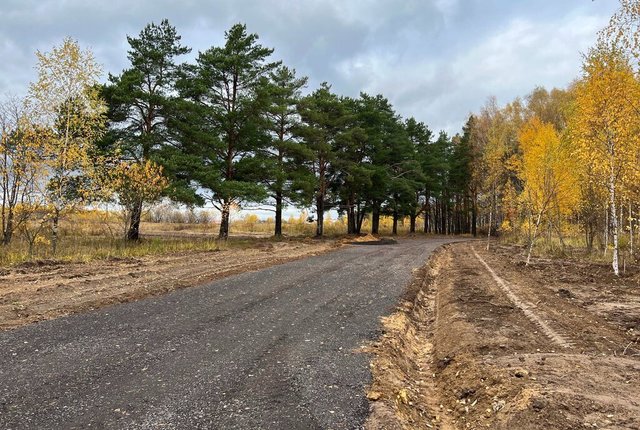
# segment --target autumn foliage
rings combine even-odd
[[[638,66],[640,1],[623,0],[619,11],[600,35],[598,42],[584,57],[582,75],[566,89],[546,90],[538,87],[524,99],[517,99],[500,109],[492,99],[481,112],[472,118],[474,143],[487,172],[477,177],[480,206],[485,208],[479,222],[512,240],[523,242],[528,248],[527,264],[541,236],[548,247],[559,241],[559,251],[565,253],[570,247],[585,246],[590,253],[598,243],[603,257],[610,258],[614,272],[619,274],[621,261],[634,261],[634,241],[638,231],[640,143],[640,83]],[[583,241],[577,233],[581,228]]]

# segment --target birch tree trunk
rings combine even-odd
[[[530,242],[529,247],[528,253],[525,266],[526,265],[527,267],[530,263],[530,260],[532,252],[537,235],[540,223],[541,223],[541,217],[542,213],[540,212],[538,215],[534,228],[533,234]]]
[[[613,238],[613,254],[612,265],[615,275],[619,276],[619,255],[618,232],[618,222],[616,210],[616,204],[615,199],[616,195],[615,190],[615,174],[613,161],[611,161],[609,183],[610,207],[611,211],[610,215],[611,219],[611,226]]]
[[[607,207],[605,211],[605,217],[604,238],[604,256],[606,256],[608,248],[608,242],[609,222],[609,208]]]
[[[631,200],[629,200],[628,212],[629,220],[629,228],[630,250],[630,255],[633,262],[634,254],[634,233],[632,205]]]

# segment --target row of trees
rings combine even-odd
[[[598,240],[606,253],[611,242],[614,272],[618,273],[620,235],[627,230],[631,256],[638,214],[640,146],[640,80],[638,76],[640,0],[626,0],[584,60],[583,74],[567,89],[537,90],[500,108],[492,98],[478,114],[471,115],[459,136],[434,135],[422,121],[401,118],[383,95],[339,96],[326,83],[308,93],[306,78],[272,58],[273,50],[258,44],[258,37],[237,24],[225,33],[225,44],[199,53],[191,64],[180,59],[190,52],[168,21],[149,25],[136,37],[129,37],[129,67],[118,75],[109,75],[107,84],[99,84],[100,71],[92,55],[69,39],[49,53],[39,53],[38,77],[25,101],[7,101],[0,111],[0,186],[2,190],[2,241],[7,245],[18,230],[33,244],[47,227],[55,250],[59,218],[79,207],[98,201],[114,201],[128,212],[127,239],[138,240],[143,207],[161,197],[190,206],[213,204],[221,213],[219,238],[228,238],[231,208],[271,206],[275,212],[275,235],[282,235],[282,210],[287,206],[312,209],[318,237],[323,235],[324,213],[333,209],[347,218],[348,234],[360,233],[364,219],[370,219],[373,233],[378,233],[380,216],[392,216],[394,233],[400,220],[409,219],[414,232],[420,219],[425,233],[508,233],[527,242],[530,255],[539,237],[559,239],[563,246],[568,233],[581,226],[588,249]]]
[[[338,96],[327,83],[305,96],[307,78],[297,76],[294,70],[271,60],[273,50],[259,44],[257,35],[247,33],[245,25],[235,25],[225,35],[225,45],[200,52],[193,64],[177,64],[177,57],[190,51],[182,45],[174,28],[165,21],[158,25],[151,24],[136,38],[129,38],[131,68],[111,78],[103,93],[110,107],[108,136],[103,147],[112,153],[118,147],[137,161],[151,160],[162,166],[169,181],[168,196],[176,201],[191,205],[210,203],[221,212],[220,238],[226,238],[229,233],[229,215],[231,207],[270,203],[275,209],[275,235],[282,234],[282,211],[285,206],[314,207],[318,236],[323,235],[323,221],[326,211],[333,209],[348,217],[348,233],[359,233],[365,217],[371,216],[373,233],[377,233],[381,213],[393,215],[395,226],[400,218],[410,217],[414,231],[417,217],[426,217],[425,231],[460,232],[470,230],[472,206],[464,191],[470,157],[464,138],[450,139],[442,133],[434,143],[428,126],[413,119],[402,120],[384,96],[363,94],[356,98]],[[138,238],[140,211],[139,206],[133,210],[128,238]]]
[[[501,108],[491,99],[478,115],[471,116],[467,125],[475,158],[471,187],[480,191],[479,199],[483,208],[482,217],[491,229],[523,238],[528,245],[527,264],[535,244],[541,235],[548,240],[555,236],[564,247],[567,233],[581,226],[587,248],[591,249],[598,239],[605,253],[611,248],[614,273],[619,274],[620,235],[627,231],[629,256],[633,257],[634,235],[638,228],[637,219],[640,190],[640,81],[638,62],[640,55],[639,35],[640,5],[639,0],[622,0],[620,9],[599,36],[598,42],[584,57],[582,75],[566,89],[546,90],[538,87],[524,99],[517,99]]]
[[[476,204],[468,183],[473,157],[469,131],[452,139],[442,132],[436,139],[426,125],[414,119],[401,119],[386,98],[362,93],[358,98],[339,96],[326,83],[306,95],[307,79],[271,57],[274,51],[259,44],[257,35],[248,33],[245,25],[234,25],[225,35],[225,44],[199,53],[193,63],[179,62],[190,50],[167,21],[146,26],[137,37],[129,37],[128,68],[118,75],[109,75],[107,84],[99,84],[100,70],[90,52],[81,50],[71,38],[49,53],[39,53],[38,79],[31,87],[26,102],[8,103],[2,117],[3,193],[3,242],[10,243],[13,232],[20,228],[32,236],[44,226],[50,226],[53,248],[57,242],[59,218],[79,207],[97,201],[115,201],[128,212],[127,239],[138,240],[143,207],[161,196],[189,206],[211,204],[221,212],[219,238],[228,238],[231,207],[272,206],[275,213],[275,235],[282,235],[282,211],[287,205],[314,209],[317,235],[322,237],[324,214],[331,209],[347,217],[349,234],[360,233],[365,217],[371,217],[372,232],[377,234],[381,215],[392,215],[394,234],[399,220],[409,217],[414,232],[420,217],[427,232],[448,233],[475,232]]]

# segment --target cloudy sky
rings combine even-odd
[[[91,48],[106,72],[117,73],[126,67],[126,35],[135,35],[149,22],[168,18],[195,52],[223,43],[224,30],[237,22],[246,23],[250,32],[259,33],[262,44],[275,48],[274,56],[310,78],[310,89],[327,80],[338,93],[355,96],[361,91],[385,94],[403,117],[414,116],[435,130],[458,131],[469,112],[477,111],[490,95],[495,95],[502,104],[528,92],[535,86],[565,86],[579,74],[581,56],[594,42],[597,30],[604,26],[618,4],[613,0],[244,0],[1,0],[0,19],[0,94],[24,94],[29,81],[34,79],[35,49],[48,50],[68,35],[76,39],[84,46]]]

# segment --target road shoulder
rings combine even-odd
[[[371,365],[373,381],[368,394],[371,403],[371,414],[367,423],[368,429],[421,428],[459,429],[470,428],[522,429],[635,428],[640,427],[638,325],[636,316],[640,295],[635,274],[621,280],[612,279],[597,267],[583,267],[576,263],[540,261],[527,268],[522,265],[513,249],[501,248],[487,252],[479,242],[446,245],[418,272],[396,312],[383,319],[383,336],[367,350],[374,355]]]
[[[110,259],[85,263],[49,262],[37,262],[3,270],[0,274],[0,330],[10,329],[36,322],[87,311],[119,303],[130,302],[184,288],[203,285],[228,276],[261,269],[337,249],[343,243],[335,240],[316,240],[310,239],[275,242],[261,242],[247,249],[232,248],[215,251],[188,252],[138,258]]]

